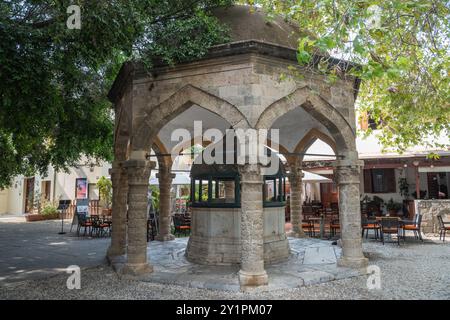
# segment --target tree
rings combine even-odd
[[[374,120],[380,123],[380,141],[384,147],[394,147],[401,152],[412,145],[423,144],[436,147],[445,147],[438,144],[436,138],[442,134],[450,136],[450,85],[449,78],[450,68],[449,55],[450,11],[448,1],[440,0],[359,0],[355,1],[323,0],[255,0],[242,2],[262,6],[270,15],[279,14],[297,24],[301,29],[309,31],[316,36],[299,39],[298,61],[301,66],[312,72],[328,72],[330,82],[342,75],[342,71],[337,68],[329,70],[326,55],[335,56],[360,64],[362,68],[353,68],[350,73],[361,78],[362,83],[357,104],[360,111],[369,113]],[[312,68],[312,62],[318,63],[313,57],[318,54],[324,56],[316,68]]]
[[[97,186],[99,191],[100,199],[103,204],[104,208],[108,209],[111,207],[112,197],[112,184],[111,180],[106,178],[107,177],[102,176],[97,182]]]
[[[200,56],[211,46],[226,39],[226,30],[213,18],[207,15],[210,8],[228,4],[232,0],[146,0],[95,1],[85,0],[72,1],[66,0],[8,0],[0,3],[0,188],[9,186],[11,178],[19,174],[30,175],[37,173],[45,174],[49,165],[53,165],[59,171],[79,162],[83,155],[94,160],[112,160],[113,122],[113,111],[106,95],[122,63],[130,59],[141,59],[149,65],[156,58],[167,63],[174,63]],[[66,24],[68,17],[67,8],[73,4],[79,5],[81,12],[81,29],[69,29]]]

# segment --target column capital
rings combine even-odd
[[[289,179],[294,179],[292,180],[299,179],[301,180],[304,176],[305,175],[302,169],[303,168],[297,167],[290,167],[289,173],[287,175]]]
[[[363,161],[351,161],[341,160],[335,162],[335,169],[336,167],[335,173],[336,179],[338,184],[360,184],[360,171],[363,167],[364,163]]]
[[[114,175],[116,175],[124,173],[124,162],[126,161],[114,161],[112,162],[112,166],[108,171],[111,176],[112,179]]]
[[[124,167],[128,175],[128,181],[129,185],[149,185],[149,180],[151,169],[155,168],[155,162],[152,161],[131,159],[124,162]]]
[[[244,183],[263,183],[262,174],[262,168],[261,164],[245,164],[241,165],[238,165],[238,170],[241,176],[241,182]]]

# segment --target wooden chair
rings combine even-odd
[[[439,240],[443,239],[443,242],[445,242],[445,238],[447,230],[448,231],[450,231],[450,226],[446,226],[446,224],[450,224],[450,222],[444,222],[441,214],[438,214],[437,217],[440,231],[439,232],[439,236],[440,236]]]
[[[380,221],[381,231],[381,238],[384,246],[384,241],[385,235],[389,235],[391,238],[393,234],[397,234],[397,241],[398,245],[400,245],[399,226],[399,219],[396,217],[382,217]]]

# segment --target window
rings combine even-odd
[[[236,185],[238,185],[238,180],[233,177],[206,177],[201,179],[199,178],[192,180],[193,193],[191,195],[192,206],[213,207],[237,207],[239,204],[236,198],[236,193],[239,189],[236,190]]]
[[[88,186],[88,198],[91,200],[99,200],[99,192],[97,184],[93,183],[89,183]]]
[[[284,177],[266,177],[264,179],[263,192],[263,196],[264,206],[283,206],[286,199],[286,182]]]
[[[396,191],[395,169],[391,168],[386,169],[364,169],[364,192],[369,193],[395,193]]]

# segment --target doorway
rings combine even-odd
[[[25,187],[25,213],[31,213],[32,210],[34,205],[34,189],[35,179],[34,177],[32,178],[26,178],[24,183]]]

